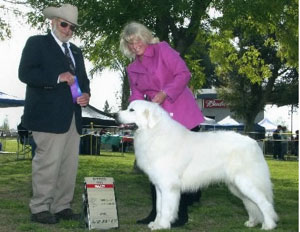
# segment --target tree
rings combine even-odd
[[[209,39],[211,35],[211,31],[205,28],[201,28],[193,44],[189,49],[187,54],[185,56],[185,60],[188,66],[191,71],[192,75],[191,79],[189,83],[190,88],[195,91],[202,88],[209,88],[212,86],[219,87],[219,82],[218,78],[215,73],[215,65],[211,61],[209,54],[209,49],[210,45],[209,43]]]
[[[277,30],[268,30],[265,26],[261,26],[259,19],[251,17],[251,12],[257,8],[257,1],[242,6],[241,12],[237,12],[239,1],[222,1],[224,9],[223,8],[224,15],[213,22],[217,29],[211,39],[211,45],[210,54],[212,59],[216,65],[216,72],[222,83],[222,87],[219,91],[220,95],[226,102],[237,117],[244,119],[246,126],[245,130],[250,132],[253,128],[254,120],[259,111],[263,110],[266,104],[271,102],[279,105],[283,103],[296,104],[298,101],[298,92],[295,87],[298,86],[298,73],[293,63],[293,56],[287,53],[282,57],[281,37],[277,36]],[[224,3],[231,5],[235,2],[235,10],[233,10]],[[281,92],[273,91],[279,88]],[[250,12],[250,16],[244,12]],[[288,97],[281,97],[286,94]],[[273,21],[273,26],[277,23]],[[269,21],[268,17],[265,21]],[[297,25],[294,22],[293,26]]]
[[[263,0],[265,1],[257,0],[215,0],[213,5],[222,15],[219,22],[217,22],[218,26],[223,29],[234,28],[244,22],[246,24],[243,29],[247,30],[247,25],[250,28],[255,28],[255,34],[265,35],[272,34],[274,35],[275,39],[278,43],[278,47],[277,54],[281,59],[286,60],[287,64],[294,67],[298,67],[298,0]]]
[[[13,14],[17,16],[21,16],[22,14],[20,10],[19,11],[18,6],[25,3],[20,0],[21,1],[7,0],[2,0],[0,4],[0,40],[4,40],[11,37],[11,26],[9,20],[10,17],[9,16]]]
[[[5,38],[9,38],[11,34],[10,28],[8,23],[6,22],[4,18],[0,17],[0,40],[4,40]],[[0,6],[0,11],[1,15],[3,15],[7,14],[6,11],[5,6],[1,5]]]
[[[45,26],[42,14],[42,10],[47,6],[55,4],[70,3],[79,7],[79,22],[84,24],[78,28],[76,34],[83,42],[84,51],[88,59],[92,61],[95,66],[94,73],[101,70],[106,67],[121,71],[123,81],[122,107],[126,106],[126,98],[129,94],[129,90],[125,68],[129,61],[122,56],[119,51],[119,37],[122,29],[127,22],[135,20],[143,23],[151,29],[160,39],[168,42],[184,57],[194,42],[201,28],[200,25],[208,18],[207,9],[212,0],[166,0],[162,1],[152,0],[130,0],[105,0],[101,1],[83,0],[60,1],[55,3],[51,0],[28,0],[27,2],[34,8],[28,15],[30,22],[35,26],[42,28]],[[201,73],[201,68],[194,66],[197,64],[191,61],[190,64],[197,74],[193,75],[194,83],[201,87],[204,77]],[[200,78],[198,82],[196,78]]]
[[[298,76],[299,78],[299,74],[296,68],[291,68],[293,69],[289,69],[286,73],[282,75],[280,79],[274,83],[274,87],[269,98],[269,102],[275,103],[275,104],[279,106],[292,105],[297,108],[299,107],[299,98],[298,93],[299,81]]]
[[[4,131],[9,131],[10,127],[9,129],[9,122],[7,116],[6,116],[1,127],[1,130]]]
[[[154,0],[104,0],[100,1],[86,0],[62,0],[55,3],[51,0],[26,0],[33,8],[32,12],[28,14],[30,22],[35,26],[43,28],[44,20],[41,12],[47,6],[55,4],[70,3],[79,6],[79,20],[83,25],[77,29],[76,35],[84,42],[83,46],[86,55],[95,65],[95,71],[101,71],[105,66],[122,71],[123,84],[123,101],[129,93],[125,67],[129,62],[119,53],[119,36],[124,24],[133,20],[140,21],[153,30],[160,39],[169,42],[186,60],[192,73],[191,87],[201,88],[205,83],[204,78],[209,80],[210,84],[217,84],[221,83],[230,85],[230,81],[226,82],[222,79],[231,71],[239,84],[239,76],[248,79],[240,82],[243,86],[247,85],[250,89],[265,85],[264,81],[269,79],[274,81],[274,85],[269,84],[267,88],[272,93],[268,95],[274,95],[272,91],[282,77],[289,76],[290,71],[286,71],[284,75],[278,75],[285,70],[275,69],[267,65],[274,65],[270,62],[266,62],[262,56],[263,51],[258,48],[255,39],[264,38],[266,43],[263,47],[277,51],[271,56],[280,57],[281,61],[289,70],[298,68],[298,2],[294,0],[203,0],[166,0],[162,1]],[[209,45],[212,47],[210,52],[215,63],[211,63],[207,51],[197,55],[196,47],[208,48],[208,43],[199,43],[199,36],[203,35],[204,30],[208,36],[211,32],[215,34]],[[219,11],[219,17],[213,18],[208,14],[210,8]],[[241,51],[236,51],[232,43],[235,39],[239,39]],[[216,73],[220,78],[216,81],[212,69],[216,65]],[[297,82],[294,77],[291,82],[294,86]],[[272,80],[271,76],[277,77]],[[226,68],[228,73],[224,74]],[[204,76],[208,74],[210,78]],[[122,103],[122,107],[127,104]]]
[[[111,107],[110,107],[108,102],[106,99],[103,111],[106,113],[111,113]]]

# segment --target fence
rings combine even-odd
[[[122,151],[123,152],[129,151],[133,151],[133,136],[111,135],[97,135],[89,133],[82,136],[80,146],[80,154],[91,154],[100,155],[100,150]],[[272,155],[274,152],[274,146],[275,142],[279,142],[283,145],[284,153],[294,156],[298,156],[298,152],[299,142],[296,138],[295,134],[287,133],[289,140],[274,140],[270,134],[266,134],[270,136],[265,137],[266,133],[255,132],[251,132],[246,134],[247,135],[255,139],[258,143],[263,151],[265,155]],[[17,153],[22,151],[19,136],[17,135],[8,134],[6,135],[2,134],[0,137],[0,153]],[[242,134],[246,133],[240,131],[236,131]]]

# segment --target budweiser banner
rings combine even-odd
[[[223,100],[219,99],[204,99],[204,108],[226,108],[226,105]]]

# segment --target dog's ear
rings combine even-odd
[[[159,112],[155,109],[154,109],[150,111],[149,109],[145,109],[145,111],[143,113],[147,121],[147,124],[148,128],[153,128],[158,122],[160,117],[159,116]]]

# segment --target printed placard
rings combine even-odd
[[[83,196],[84,208],[85,214],[85,220],[87,225],[90,230],[93,229],[105,230],[118,227],[118,219],[116,203],[115,195],[114,190],[114,181],[112,177],[85,177],[85,192]]]

